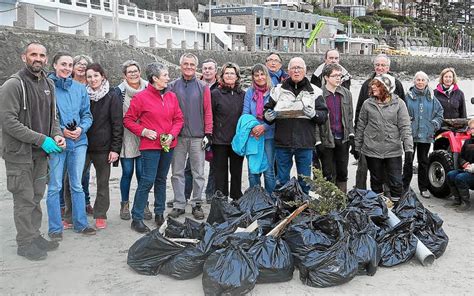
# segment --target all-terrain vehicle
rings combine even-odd
[[[439,133],[435,137],[433,149],[429,156],[428,176],[429,182],[429,188],[428,188],[432,195],[439,198],[447,198],[450,194],[450,190],[447,183],[447,173],[452,170],[458,168],[458,159],[464,141],[472,136],[467,131],[467,123],[469,119],[461,118],[463,119],[447,119],[443,120],[443,125]]]

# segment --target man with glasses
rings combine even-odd
[[[282,61],[281,57],[278,53],[274,53],[272,52],[267,56],[265,65],[269,71],[270,76],[272,83],[273,87],[281,83],[287,79],[288,78],[288,74],[282,69]]]
[[[212,137],[212,129],[213,125],[211,99],[209,86],[201,80],[196,79],[196,70],[198,63],[198,57],[191,53],[185,53],[180,58],[180,67],[182,76],[169,84],[170,90],[174,92],[178,99],[180,107],[183,113],[185,122],[178,139],[178,144],[174,149],[174,153],[172,163],[172,175],[171,179],[174,193],[174,197],[173,210],[169,213],[169,217],[176,218],[185,213],[186,200],[185,197],[185,177],[184,173],[187,158],[189,155],[193,180],[192,197],[190,201],[194,218],[199,219],[204,219],[204,214],[201,207],[202,199],[202,194],[205,181],[204,175],[205,149],[211,145]]]
[[[364,83],[361,87],[355,113],[355,129],[356,129],[359,117],[359,114],[363,104],[368,98],[369,94],[369,83],[373,80],[375,76],[379,76],[383,74],[389,74],[395,77],[393,73],[390,72],[390,60],[388,56],[384,54],[380,54],[375,57],[374,62],[374,71]],[[359,156],[355,149],[352,145],[350,153],[353,154],[356,159],[358,159],[358,166],[356,176],[356,183],[355,187],[359,189],[367,189],[367,173],[368,169],[366,160],[363,155]],[[395,78],[395,83],[396,87],[394,93],[398,95],[405,102],[405,93],[402,84],[399,80]]]
[[[316,146],[321,160],[323,176],[329,181],[334,182],[342,192],[346,193],[347,189],[349,146],[354,144],[354,140],[355,134],[353,124],[353,110],[352,97],[350,91],[341,85],[342,76],[343,70],[341,66],[336,63],[332,63],[325,66],[322,72],[322,76],[325,83],[322,88],[323,96],[329,111],[329,117],[324,124],[316,128]]]
[[[294,157],[298,175],[299,182],[304,192],[308,194],[310,187],[303,181],[302,176],[311,177],[311,168],[312,152],[316,142],[316,126],[326,122],[328,115],[328,110],[322,96],[321,90],[315,86],[305,77],[306,71],[306,66],[304,61],[301,57],[296,57],[291,59],[288,66],[289,78],[282,83],[273,88],[270,93],[270,100],[264,107],[264,120],[269,124],[275,124],[275,152],[277,167],[277,188],[286,184],[289,180]]]
[[[340,61],[340,55],[338,49],[331,49],[326,51],[324,58],[324,63],[318,66],[314,72],[311,78],[311,83],[322,89],[325,83],[324,80],[323,70],[326,65],[333,64],[337,64],[341,67],[342,71],[341,83],[340,85],[350,91],[351,80],[351,76],[346,69],[339,64]]]

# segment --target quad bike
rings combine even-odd
[[[439,133],[435,137],[433,149],[429,156],[428,174],[429,184],[428,189],[433,196],[440,198],[447,198],[450,194],[450,189],[447,183],[447,173],[452,170],[457,168],[459,164],[458,161],[459,156],[464,141],[472,136],[467,131],[467,123],[469,119],[461,118],[463,119],[447,119],[443,120],[443,125]]]

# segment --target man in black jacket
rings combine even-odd
[[[374,71],[364,83],[361,87],[355,113],[355,130],[357,129],[357,125],[360,111],[364,102],[368,99],[369,95],[369,84],[374,78],[376,76],[384,74],[389,74],[394,76],[390,71],[390,60],[388,56],[384,54],[380,54],[375,57],[374,62]],[[358,160],[358,166],[356,174],[356,188],[362,189],[366,189],[368,167],[365,158],[362,154]],[[396,85],[394,93],[398,95],[405,102],[405,93],[402,85],[400,81],[395,78],[395,85]],[[354,155],[354,157],[358,157],[358,155],[353,148],[350,153]]]
[[[323,73],[323,70],[326,65],[333,64],[338,64],[342,69],[341,83],[340,85],[350,91],[351,80],[351,76],[346,69],[339,64],[340,60],[340,55],[338,49],[330,49],[326,51],[324,58],[324,63],[318,66],[312,75],[311,79],[311,83],[315,85],[321,89],[325,84]]]
[[[288,182],[290,178],[290,173],[293,163],[292,159],[294,155],[298,176],[311,177],[311,170],[312,152],[316,142],[316,124],[320,125],[327,121],[328,114],[328,110],[322,96],[322,91],[311,83],[305,76],[306,72],[306,66],[304,60],[298,57],[291,59],[288,66],[289,78],[271,90],[269,102],[264,107],[264,120],[269,124],[275,123],[275,157],[277,165],[277,187],[282,186]],[[299,177],[299,182],[304,192],[308,194],[310,187]]]

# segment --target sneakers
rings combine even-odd
[[[456,208],[462,205],[462,204],[461,200],[457,199],[455,199],[455,200],[445,204],[444,207],[447,208]]]
[[[470,211],[471,207],[471,203],[469,202],[462,202],[462,204],[455,209],[456,212],[461,213],[467,212]]]
[[[421,196],[424,198],[428,198],[426,199],[430,198],[430,192],[429,194],[428,190],[424,190],[426,191],[421,191]]]
[[[172,201],[168,201],[167,203],[166,201],[166,206],[169,208],[173,208],[174,202]]]
[[[49,241],[44,238],[45,237],[39,236],[37,238],[33,240],[33,244],[35,244],[39,249],[49,252],[47,251],[52,251],[57,249],[59,245],[60,244],[56,241]]]
[[[121,202],[120,217],[123,220],[130,220],[131,218],[129,207],[129,203],[128,201],[126,202]]]
[[[97,218],[96,221],[95,225],[97,229],[105,229],[107,225],[106,220],[106,219]]]
[[[93,214],[93,207],[89,204],[87,205],[86,206],[86,211],[87,215],[92,216]]]
[[[46,250],[41,249],[38,245],[32,242],[28,245],[24,246],[18,246],[17,253],[20,256],[22,256],[28,259],[28,260],[37,261],[45,259],[47,257],[47,253]]]
[[[204,219],[204,213],[200,205],[196,205],[196,206],[192,208],[192,215],[193,215],[195,219],[200,220]]]
[[[185,210],[183,209],[172,208],[174,209],[169,213],[168,212],[168,217],[175,218],[175,219],[179,217],[181,215],[185,213]]]
[[[63,225],[63,229],[65,230],[74,228],[73,227],[73,224],[66,220],[64,220],[62,221]]]
[[[137,232],[140,233],[146,233],[150,231],[149,227],[141,220],[138,221],[134,220],[133,220],[131,224],[131,228]]]
[[[60,233],[48,233],[49,238],[53,241],[58,242],[56,241],[60,241],[63,239],[63,235],[62,232],[58,232]]]
[[[160,226],[164,223],[165,219],[164,221],[164,217],[161,213],[161,216],[160,214],[156,214],[155,217],[155,222],[157,226],[157,228],[162,227]]]
[[[153,217],[151,212],[150,211],[148,204],[147,204],[144,210],[144,220],[151,220]]]
[[[78,232],[84,235],[94,235],[96,234],[96,230],[94,228],[90,227],[87,227]]]

